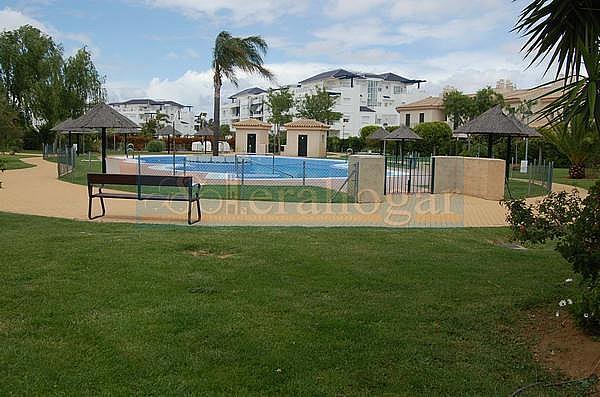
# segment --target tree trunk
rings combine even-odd
[[[213,122],[214,134],[212,138],[212,148],[213,156],[219,156],[219,150],[218,145],[220,134],[220,92],[222,84],[219,70],[215,68],[214,85],[214,95]]]
[[[569,169],[569,177],[572,179],[581,179],[585,178],[585,164],[581,163],[577,163],[579,164],[572,164]]]

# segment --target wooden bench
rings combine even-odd
[[[188,202],[188,224],[193,224],[199,222],[201,218],[200,197],[199,197],[201,185],[193,183],[193,178],[190,176],[172,176],[150,175],[122,174],[109,174],[87,173],[88,195],[88,217],[90,220],[102,217],[106,214],[104,200],[108,198],[113,199],[152,200]],[[187,195],[167,194],[142,194],[142,186],[174,187],[187,188]],[[137,186],[137,192],[106,192],[102,190],[106,185],[120,185]],[[94,198],[99,198],[102,210],[102,215],[92,216],[92,202]],[[193,221],[191,218],[192,206],[195,201],[197,209],[197,219]],[[94,193],[94,187],[98,190]]]

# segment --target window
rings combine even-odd
[[[425,120],[425,115],[424,113],[420,113],[419,116],[419,123],[423,123]]]
[[[367,105],[370,106],[377,106],[377,85],[378,85],[376,81],[369,80],[368,82],[367,99]]]
[[[343,122],[346,123],[347,123],[351,120],[348,118],[343,118]]]
[[[398,85],[397,85],[395,86],[394,87],[394,94],[400,94],[402,90],[402,87]]]
[[[405,125],[408,127],[410,127],[411,119],[410,114],[406,114],[405,117]]]

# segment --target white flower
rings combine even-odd
[[[565,283],[569,283],[573,282],[573,279],[571,278],[567,278],[565,281]]]
[[[559,302],[559,306],[562,307],[566,306],[567,303],[566,300],[562,300]]]
[[[574,304],[573,303],[573,301],[571,299],[567,299],[567,303],[570,305]]]
[[[556,312],[555,316],[558,317],[559,317],[559,311],[556,311]]]
[[[589,314],[588,313],[584,313],[583,317],[584,315],[584,318],[588,319],[586,318],[589,318]]]

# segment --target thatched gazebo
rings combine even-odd
[[[380,127],[375,131],[369,135],[367,139],[375,141],[381,141],[380,151],[383,155],[383,145],[385,144],[384,139],[389,133],[387,130],[382,127]]]
[[[487,158],[493,158],[493,147],[494,139],[502,137],[507,137],[506,171],[506,176],[508,176],[511,154],[512,137],[516,137],[529,138],[542,136],[537,131],[518,120],[515,116],[505,114],[502,110],[501,106],[497,105],[479,116],[454,130],[454,136],[469,135],[487,135],[488,139],[488,149]]]
[[[404,154],[403,145],[404,147],[404,141],[411,140],[421,140],[422,138],[405,125],[401,125],[383,138],[384,144],[384,153],[385,151],[385,145],[387,141],[396,141],[395,156],[397,159],[398,155],[398,143],[400,144],[401,164],[403,164]]]
[[[79,129],[101,129],[102,165],[102,173],[106,173],[107,132],[107,128],[128,131],[140,129],[140,126],[104,103],[100,103],[92,108],[80,117],[72,121],[71,127]]]
[[[74,134],[78,137],[82,135],[91,134],[96,134],[99,132],[93,129],[75,128],[73,125],[73,119],[69,118],[55,125],[51,130],[60,134],[67,134],[68,138],[68,145],[72,147],[72,135]],[[79,153],[79,146],[78,151]]]

